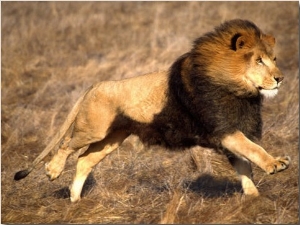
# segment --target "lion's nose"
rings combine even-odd
[[[279,83],[285,78],[283,77],[277,77],[273,78],[275,79],[277,83]]]

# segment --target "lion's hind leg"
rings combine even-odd
[[[255,196],[259,196],[259,193],[254,183],[253,182],[253,177],[251,164],[247,159],[239,157],[233,154],[230,153],[226,154],[226,155],[228,159],[231,164],[235,169],[239,176],[243,190],[244,194],[247,195]]]
[[[48,176],[50,180],[53,180],[59,177],[59,176],[63,170],[67,159],[69,155],[75,151],[75,150],[69,147],[69,143],[71,139],[70,137],[65,137],[64,141],[61,144],[57,152],[53,157],[50,162],[45,164],[46,175]]]
[[[87,177],[95,165],[97,165],[102,159],[120,146],[124,140],[128,137],[128,133],[124,131],[117,131],[112,133],[111,133],[105,138],[101,141],[91,144],[87,150],[83,154],[79,156],[76,169],[76,173],[72,184],[70,188],[70,198],[71,202],[75,202],[80,200],[81,191],[85,181]]]

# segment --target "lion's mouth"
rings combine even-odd
[[[262,87],[258,87],[260,94],[261,94],[266,97],[269,98],[271,98],[275,96],[278,92],[278,87],[276,87],[272,89],[266,89]]]
[[[258,86],[258,89],[261,90],[269,90],[269,91],[278,89],[278,86],[275,87],[271,89],[268,89],[261,86]]]

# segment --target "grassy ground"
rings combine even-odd
[[[1,186],[1,211],[2,223],[273,223],[298,223],[299,198],[298,193],[298,117],[299,108],[298,55],[299,27],[298,2],[133,2],[2,2],[1,25],[2,42],[1,81]],[[83,198],[79,203],[71,204],[68,198],[68,188],[74,173],[76,155],[71,157],[64,172],[59,179],[49,182],[45,175],[42,162],[26,179],[17,182],[13,180],[14,172],[27,167],[54,135],[77,99],[87,87],[98,81],[118,79],[135,76],[148,72],[167,69],[178,56],[190,50],[193,40],[222,22],[234,18],[252,19],[263,31],[274,35],[277,40],[277,62],[286,76],[278,97],[264,102],[264,134],[261,145],[273,155],[290,155],[293,163],[288,170],[270,177],[254,166],[255,181],[262,196],[256,199],[246,198],[241,194],[241,188],[233,170],[224,157],[208,149],[196,148],[182,152],[170,152],[158,147],[146,148],[133,136],[128,138],[122,146],[98,165],[90,176],[84,188]]]

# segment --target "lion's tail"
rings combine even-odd
[[[61,140],[67,132],[71,127],[78,113],[81,103],[83,100],[86,94],[90,91],[92,87],[90,87],[78,100],[75,104],[71,111],[68,115],[65,121],[60,129],[51,141],[40,154],[33,162],[30,167],[24,170],[22,170],[16,173],[14,177],[14,180],[19,180],[24,178],[35,168],[37,164],[41,162],[49,153]]]

